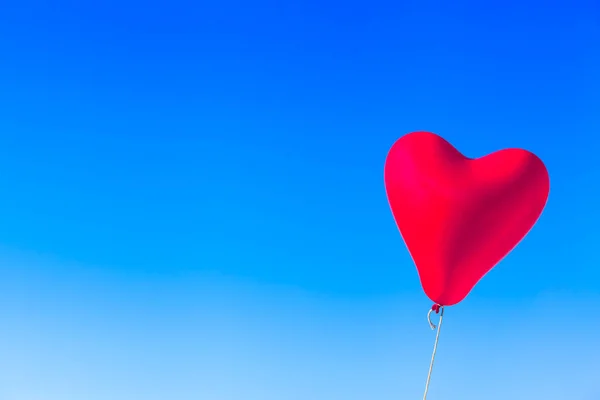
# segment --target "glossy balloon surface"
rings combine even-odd
[[[477,159],[467,158],[440,136],[427,132],[413,132],[399,139],[390,149],[385,163],[384,180],[390,206],[400,232],[417,267],[422,286],[427,296],[438,305],[453,305],[463,300],[482,277],[489,271],[519,243],[535,224],[544,209],[549,193],[549,176],[543,162],[531,152],[520,149],[501,150]]]

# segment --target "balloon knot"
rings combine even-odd
[[[435,304],[432,306],[432,310],[435,311],[436,314],[440,314],[439,313],[441,306],[440,304]]]

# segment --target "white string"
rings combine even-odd
[[[433,351],[431,360],[424,393],[423,400],[426,400],[429,388],[430,381],[435,357],[437,351],[437,347],[439,339],[440,332],[443,319],[444,310],[444,306],[438,306],[440,311],[440,315],[439,322],[437,326],[436,338],[435,339]],[[436,329],[436,325],[432,323],[431,318],[431,314],[434,309],[431,309],[428,314],[428,321],[432,330]]]

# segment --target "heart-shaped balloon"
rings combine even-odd
[[[422,286],[427,296],[437,304],[448,306],[462,301],[482,277],[488,272],[518,244],[535,224],[544,209],[549,193],[549,178],[547,170],[542,161],[532,153],[521,149],[504,149],[477,159],[467,158],[441,137],[429,132],[413,132],[402,137],[391,147],[385,163],[384,180],[390,206],[400,232],[417,267]]]

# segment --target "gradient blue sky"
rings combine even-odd
[[[386,151],[399,136],[414,130],[434,130],[472,158],[503,147],[524,147],[537,153],[548,165],[552,187],[548,206],[532,233],[461,304],[447,310],[430,396],[432,400],[600,399],[600,351],[598,226],[600,97],[600,4],[592,1],[444,1],[294,2],[218,0],[161,4],[138,1],[3,1],[0,16],[0,399],[4,400],[355,400],[421,398],[434,336],[424,318],[431,304],[421,290],[416,272],[387,207],[382,174]]]

